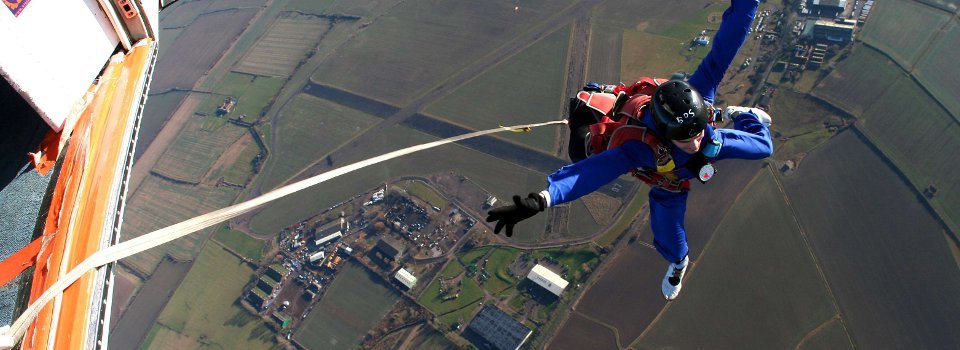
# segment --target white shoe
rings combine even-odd
[[[765,126],[769,127],[772,122],[772,118],[770,117],[768,113],[761,109],[757,108],[746,107],[740,106],[728,106],[723,112],[723,116],[724,120],[731,120],[735,117],[740,113],[745,112],[749,112],[755,115],[760,122]]]
[[[685,257],[679,264],[675,263],[670,264],[662,282],[662,291],[666,300],[673,300],[678,296],[682,286],[682,280],[688,266],[689,258]]]

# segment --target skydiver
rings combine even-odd
[[[747,37],[759,5],[758,0],[731,0],[731,5],[725,11],[711,49],[688,80],[673,78],[664,82],[645,78],[630,86],[589,83],[583,91],[621,93],[630,97],[627,103],[617,103],[615,112],[631,114],[652,137],[635,137],[587,157],[585,144],[590,142],[589,126],[598,122],[587,114],[570,112],[570,157],[575,162],[559,169],[547,177],[548,187],[539,193],[531,193],[525,198],[513,195],[513,204],[496,208],[488,212],[487,222],[496,222],[494,232],[498,234],[505,227],[507,236],[512,236],[515,224],[552,206],[571,201],[594,191],[625,173],[631,173],[652,186],[649,192],[650,221],[656,250],[670,263],[661,285],[664,297],[671,301],[678,296],[689,261],[684,222],[690,179],[695,177],[705,182],[713,176],[712,162],[724,159],[765,159],[773,153],[773,146],[769,129],[771,117],[761,109],[732,106],[719,113],[712,105],[717,88],[729,66]],[[640,97],[641,84],[652,82],[657,86],[645,95],[644,108],[624,111],[630,100]],[[710,123],[716,114],[733,121],[733,129],[715,129]]]

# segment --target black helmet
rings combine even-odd
[[[653,119],[661,137],[671,140],[684,140],[695,136],[706,127],[710,113],[708,105],[697,91],[684,80],[671,80],[659,86],[652,95]]]

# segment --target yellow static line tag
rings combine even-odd
[[[517,133],[529,132],[533,131],[531,127],[527,127],[511,129],[501,124],[499,125],[501,128],[505,128],[509,129],[509,131]]]

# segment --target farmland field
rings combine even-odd
[[[333,0],[289,0],[285,8],[289,10],[313,14],[321,14],[326,12],[331,5],[332,4],[337,2]],[[347,11],[345,13],[352,13],[354,12]]]
[[[151,84],[151,91],[160,92],[175,88],[186,89],[191,89],[200,77],[213,66],[229,46],[246,27],[257,10],[251,9],[243,10],[227,10],[200,16],[201,20],[197,20],[185,29],[177,38],[176,44],[171,46],[165,56],[178,58],[176,59],[159,60],[156,65],[156,71],[164,73],[155,75]]]
[[[776,136],[776,158],[780,160],[794,159],[807,152],[814,147],[826,141],[833,134],[824,126],[827,124],[839,127],[843,125],[842,117],[815,100],[806,95],[793,92],[789,90],[779,90],[768,111],[777,121],[770,127]]]
[[[401,3],[366,29],[354,40],[348,42],[335,52],[313,76],[314,80],[350,91],[361,92],[396,105],[403,105],[439,84],[466,65],[502,45],[524,31],[542,23],[536,19],[546,18],[569,5],[570,1],[543,1],[535,3],[524,3],[522,12],[515,12],[512,5],[482,7],[483,3],[426,1]],[[432,16],[436,13],[444,13],[444,16]],[[378,67],[374,71],[367,67]]]
[[[188,26],[194,22],[198,16],[202,15],[210,4],[208,1],[179,1],[174,3],[160,12],[161,30],[171,28],[180,28]],[[161,37],[166,41],[168,37]]]
[[[596,7],[594,13],[597,19],[601,20],[606,25],[612,25],[624,29],[631,29],[653,33],[660,34],[678,24],[690,20],[692,14],[700,13],[705,7],[709,6],[714,2],[703,0],[673,3],[669,6],[664,6],[663,3],[648,1],[624,2],[606,2]],[[693,21],[703,21],[697,18]]]
[[[686,278],[682,297],[672,303],[639,341],[639,348],[661,348],[671,346],[682,348],[793,348],[809,333],[835,316],[837,311],[790,210],[770,171],[763,171],[747,188],[724,218],[713,238]],[[711,329],[710,335],[687,337],[682,335],[696,333],[704,329]]]
[[[127,240],[208,212],[225,207],[233,201],[237,192],[232,188],[201,185],[192,186],[176,184],[151,176],[146,179],[131,197],[130,203],[125,207],[122,240]],[[204,230],[124,259],[124,263],[146,274],[150,274],[165,254],[171,254],[179,259],[190,260],[198,253],[199,245],[208,237],[208,231]]]
[[[960,35],[960,22],[953,20],[947,26],[945,31],[931,47],[929,52],[921,59],[916,74],[918,78],[931,94],[947,107],[956,120],[960,123],[960,99],[956,98],[960,95],[960,70],[956,69],[955,57],[960,57]]]
[[[316,47],[322,36],[331,25],[328,20],[312,16],[293,14],[282,14],[267,31],[234,67],[235,71],[264,76],[286,77],[290,75],[310,50]]]
[[[476,130],[482,130],[502,125],[526,124],[559,119],[565,113],[564,92],[564,66],[571,28],[567,26],[553,33],[451,93],[446,97],[427,108],[426,113],[439,116],[448,121]],[[504,133],[497,136],[551,154],[556,147],[555,132],[535,132],[522,134]]]
[[[956,154],[960,153],[960,124],[943,109],[913,81],[904,79],[892,86],[873,108],[867,111],[864,118],[858,122],[858,126],[866,135],[886,156],[890,158],[918,189],[923,189],[932,184],[938,189],[936,196],[929,199],[932,205],[942,211],[942,216],[955,231],[960,220],[960,183],[955,179],[960,178],[960,164],[955,162]],[[905,115],[917,116],[908,123],[902,121]],[[901,101],[914,101],[906,105]]]
[[[433,206],[444,208],[447,204],[447,200],[431,186],[419,180],[407,180],[396,184],[403,188],[412,195],[421,199]]]
[[[620,75],[625,79],[624,83],[629,84],[635,81],[637,77],[650,76],[661,78],[668,78],[673,72],[687,70],[689,63],[685,62],[679,54],[682,51],[686,51],[689,41],[637,31],[627,30],[623,32],[622,70]]]
[[[135,290],[132,299],[122,300],[119,295],[114,294],[114,309],[120,308],[124,310],[118,318],[111,318],[110,339],[110,345],[116,348],[137,348],[144,343],[144,337],[150,330],[163,310],[165,304],[174,293],[191,267],[192,263],[176,262],[168,259],[161,262],[150,278],[141,283],[139,289]]]
[[[260,240],[255,239],[244,233],[239,231],[229,229],[224,225],[214,234],[213,238],[217,241],[239,253],[241,255],[254,261],[259,261],[262,256],[262,252],[264,248],[265,242]]]
[[[508,198],[515,193],[526,193],[544,186],[545,175],[457,145],[448,145],[435,149],[416,153],[360,170],[291,195],[268,205],[251,219],[250,228],[260,235],[272,234],[289,225],[348,198],[376,187],[386,179],[407,175],[427,175],[447,171],[455,171],[466,176],[483,188],[499,198]],[[383,137],[373,139],[375,143],[364,145],[362,154],[350,159],[332,159],[334,166],[346,165],[376,155],[435,140],[431,137],[407,128],[396,127]],[[519,224],[517,234],[512,238],[521,241],[532,241],[539,238],[546,223],[546,215],[541,215]],[[511,174],[508,179],[502,174]]]
[[[294,334],[295,339],[310,349],[354,349],[368,329],[371,329],[392,307],[400,299],[395,291],[380,278],[351,261],[344,266],[333,283],[327,286],[328,289],[321,300],[313,309]]]
[[[824,78],[812,94],[852,114],[859,116],[876,103],[885,90],[898,80],[906,78],[904,71],[892,61],[878,51],[868,46],[855,45],[853,52],[849,57],[841,61],[833,72]],[[774,99],[775,105],[778,100]]]
[[[220,156],[212,166],[205,178],[213,180],[223,178],[223,180],[234,184],[244,185],[253,175],[253,162],[260,151],[252,136],[248,133],[239,138],[236,142],[229,146],[226,152]]]
[[[196,184],[201,182],[218,158],[227,148],[247,132],[246,128],[228,125],[213,132],[202,130],[205,118],[193,118],[184,127],[181,132],[157,162],[152,171],[163,176],[180,181]]]
[[[143,153],[160,132],[161,129],[165,126],[167,121],[175,112],[187,96],[187,92],[168,92],[170,93],[149,95],[148,99],[148,103],[149,108],[145,108],[141,119],[139,132],[136,147],[135,162]]]
[[[952,16],[944,11],[935,9],[911,0],[890,0],[877,2],[870,12],[870,20],[866,22],[861,35],[863,42],[868,44],[888,54],[902,66],[909,68],[913,67],[919,56],[928,45],[938,29]]]
[[[798,215],[803,228],[843,314],[843,319],[855,345],[860,348],[944,348],[960,343],[960,336],[953,325],[960,324],[960,305],[955,301],[960,292],[960,272],[943,237],[943,228],[921,202],[919,198],[873,150],[854,131],[846,131],[839,134],[829,143],[810,154],[795,175],[783,179],[787,193]],[[915,288],[922,285],[935,286],[937,288]]]
[[[617,329],[620,339],[625,345],[638,336],[656,316],[665,304],[660,289],[660,285],[666,263],[654,249],[637,243],[625,247],[617,253],[605,272],[584,294],[579,303],[575,307],[575,312],[609,325]],[[577,324],[565,323],[557,334],[569,333],[580,334],[586,331],[577,329]],[[609,302],[614,299],[618,302]]]
[[[225,74],[212,90],[214,94],[208,94],[203,104],[195,112],[207,115],[203,130],[215,131],[218,127],[227,123],[227,118],[235,119],[245,115],[245,121],[252,122],[262,115],[265,107],[271,102],[285,82],[283,78],[257,76],[244,73],[230,72]],[[235,99],[235,104],[230,112],[222,116],[217,114],[217,109],[224,101],[227,96]]]
[[[590,43],[586,74],[585,78],[587,82],[592,81],[607,84],[614,84],[620,82],[625,79],[621,75],[622,35],[623,31],[617,28],[606,25],[604,20],[600,20],[594,19],[591,24]]]
[[[850,338],[839,319],[834,319],[821,326],[823,327],[813,334],[803,342],[796,347],[801,350],[814,349],[855,349],[850,342]]]
[[[547,348],[560,350],[603,349],[615,349],[619,347],[614,334],[612,330],[602,325],[592,321],[580,314],[575,314],[570,317],[562,330],[557,333]]]
[[[276,120],[271,158],[261,176],[264,189],[271,189],[284,183],[300,171],[321,160],[323,156],[351,138],[376,123],[380,119],[336,103],[306,94],[299,94],[282,109]]]
[[[227,349],[266,349],[275,347],[275,333],[267,328],[263,321],[248,312],[237,303],[243,292],[243,288],[253,277],[253,270],[236,257],[217,245],[209,244],[203,249],[190,271],[157,320],[157,324],[170,332],[157,332],[151,343],[143,347],[150,349],[164,349],[171,348],[170,342],[181,345],[176,348],[198,348],[202,346],[210,346]]]

